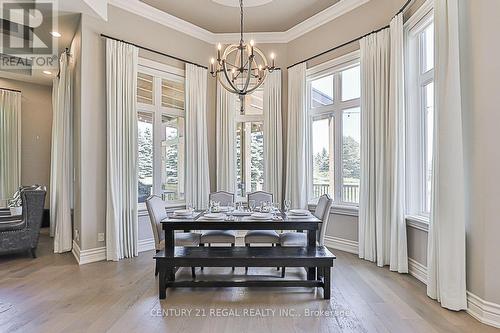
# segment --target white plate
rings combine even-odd
[[[174,213],[175,215],[182,216],[192,215],[192,211],[187,209],[184,209],[180,210],[175,210]]]
[[[298,209],[291,209],[289,212],[290,216],[291,215],[306,216],[311,214],[310,213],[308,210]]]
[[[251,217],[255,219],[272,219],[273,215],[269,213],[261,213],[257,212],[252,214]]]
[[[225,214],[219,213],[208,213],[203,216],[203,217],[209,219],[223,219],[227,216]]]
[[[307,215],[295,215],[289,214],[288,213],[287,218],[292,219],[301,219],[308,218],[311,216]]]

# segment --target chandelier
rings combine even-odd
[[[266,58],[263,52],[255,46],[252,39],[248,45],[243,41],[243,0],[240,0],[240,40],[239,44],[232,44],[227,47],[221,55],[222,47],[220,42],[217,47],[217,59],[211,58],[210,72],[212,76],[217,78],[221,85],[230,92],[239,95],[240,103],[240,112],[244,114],[244,108],[245,96],[251,93],[260,87],[263,83],[268,73],[275,71],[275,56],[271,53],[271,66],[269,66]]]

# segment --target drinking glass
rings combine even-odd
[[[250,200],[249,203],[249,207],[252,212],[255,211],[256,205],[256,201],[254,200]]]
[[[228,216],[228,220],[233,222],[234,218],[233,214],[235,209],[235,204],[231,202],[227,204],[228,210],[227,212]]]
[[[288,212],[290,209],[291,205],[291,201],[289,199],[285,199],[284,201],[284,205],[285,213],[289,213]]]
[[[192,203],[188,203],[187,206],[188,211],[192,214],[194,210],[193,205]]]

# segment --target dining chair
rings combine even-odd
[[[203,246],[207,244],[210,248],[211,244],[231,244],[231,247],[234,247],[236,242],[236,231],[232,230],[210,230],[202,233],[200,245]],[[218,201],[223,205],[234,204],[234,194],[229,192],[221,191],[209,193],[209,201]],[[203,266],[201,269],[203,270]]]
[[[167,218],[166,205],[164,201],[159,196],[153,195],[146,199],[146,205],[148,212],[155,242],[155,249],[157,253],[165,248],[164,234],[162,231],[162,226],[161,222]],[[195,247],[200,245],[200,234],[192,232],[175,232],[175,246]],[[195,267],[191,267],[192,277],[195,278]],[[156,265],[155,272],[156,276],[158,273],[158,265]]]
[[[333,201],[328,194],[325,194],[320,197],[313,215],[322,221],[319,233],[318,241],[317,241],[320,246],[324,246],[324,240],[330,215],[330,209],[333,203]],[[280,245],[284,247],[303,247],[307,246],[307,234],[300,232],[285,232],[280,235]],[[282,268],[282,277],[286,276],[285,275],[285,267]]]
[[[252,244],[272,244],[273,247],[280,243],[279,235],[276,231],[272,230],[253,230],[247,232],[244,239],[245,245],[249,247]],[[261,191],[250,193],[246,196],[249,204],[251,200],[255,200],[255,207],[260,206],[263,202],[273,202],[273,194],[267,192]],[[245,272],[248,272],[248,267],[245,267]]]

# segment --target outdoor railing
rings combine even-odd
[[[342,190],[342,201],[349,203],[359,203],[359,185],[355,184],[344,184]],[[319,198],[321,195],[330,193],[330,184],[313,184],[313,194],[315,198]]]

